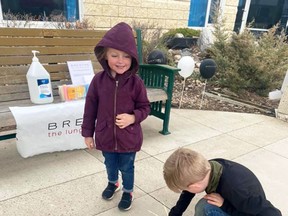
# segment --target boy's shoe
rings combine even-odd
[[[102,193],[102,198],[106,200],[111,200],[114,196],[115,192],[119,191],[120,187],[118,182],[115,184],[109,182],[107,186],[103,192]]]
[[[128,210],[131,208],[133,199],[132,193],[123,192],[123,194],[121,200],[118,205],[118,208],[121,210],[127,211]]]

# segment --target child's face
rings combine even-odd
[[[108,62],[108,64],[111,70],[112,75],[121,74],[125,73],[131,66],[132,60],[131,56],[128,54],[122,51],[116,49],[110,48],[108,48],[106,53],[106,57]]]

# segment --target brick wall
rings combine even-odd
[[[239,0],[226,0],[224,10],[224,16],[226,20],[225,19],[226,26],[228,30],[233,30],[236,17],[237,12],[237,8]]]
[[[84,18],[88,19],[91,26],[97,29],[106,29],[110,28],[120,21],[124,21],[130,24],[134,22],[138,22],[142,24],[149,23],[162,28],[163,29],[167,29],[183,27],[188,27],[188,20],[190,5],[190,0],[83,0],[83,10]]]
[[[88,19],[90,25],[97,29],[109,29],[117,23],[121,21],[124,21],[130,24],[134,22],[145,24],[152,24],[156,27],[158,26],[165,30],[175,28],[188,27],[188,22],[190,6],[190,0],[83,0],[83,10],[84,18]],[[233,30],[237,10],[238,0],[226,0],[224,10],[224,15],[226,19],[227,29]]]

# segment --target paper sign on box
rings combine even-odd
[[[92,64],[91,60],[86,60],[88,61],[67,61],[67,63],[70,75],[72,82],[73,85],[81,85],[90,84],[91,81],[94,75],[93,67]]]

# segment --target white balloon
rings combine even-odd
[[[182,69],[179,72],[180,75],[185,79],[190,76],[193,72],[195,65],[195,63],[192,57],[190,56],[183,56],[179,61],[177,67],[177,68]]]

